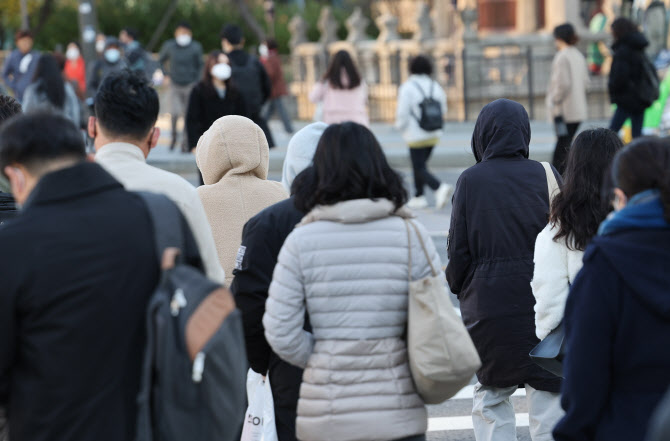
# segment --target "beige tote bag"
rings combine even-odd
[[[461,319],[455,310],[445,284],[444,276],[434,268],[431,257],[428,253],[421,235],[413,222],[405,220],[408,235],[409,253],[409,298],[408,321],[408,351],[410,368],[417,391],[426,404],[439,404],[454,396],[457,392],[467,385],[481,365],[477,351]],[[414,230],[424,252],[427,262],[431,266],[432,276],[416,281],[411,280],[412,259],[411,254],[411,238],[410,225]]]

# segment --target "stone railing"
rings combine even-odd
[[[291,68],[293,81],[290,87],[296,101],[298,119],[312,119],[316,107],[308,99],[308,95],[314,84],[322,78],[331,56],[339,50],[347,50],[355,60],[369,89],[369,112],[372,120],[389,122],[394,120],[398,86],[410,76],[408,67],[411,57],[420,54],[428,55],[433,61],[436,80],[445,88],[448,98],[448,112],[445,119],[462,121],[475,118],[482,106],[493,99],[504,97],[517,100],[525,105],[534,119],[546,119],[544,100],[550,74],[551,62],[555,53],[553,40],[549,34],[538,33],[522,35],[500,34],[479,35],[476,29],[477,13],[471,9],[447,11],[448,35],[436,36],[435,16],[425,4],[418,8],[415,18],[415,30],[411,38],[401,38],[397,30],[398,19],[387,11],[374,21],[381,32],[376,40],[371,39],[364,33],[369,21],[358,7],[346,21],[348,33],[346,40],[339,41],[336,36],[336,24],[329,7],[323,7],[318,24],[321,36],[318,42],[308,42],[305,36],[306,25],[301,17],[295,16],[290,23],[292,38]],[[606,79],[595,76],[589,89],[590,117],[594,119],[607,118],[610,113],[606,91]],[[607,36],[586,34],[581,39],[584,52],[588,43],[607,40]]]

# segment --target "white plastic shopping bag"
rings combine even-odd
[[[250,369],[248,373],[247,382],[247,390],[249,406],[245,415],[245,419],[241,439],[240,441],[278,441],[275,424],[273,399],[268,376],[264,381],[262,376]]]

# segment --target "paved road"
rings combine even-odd
[[[471,418],[472,400],[472,390],[473,378],[472,384],[464,389],[454,398],[439,406],[428,406],[429,414],[429,430],[427,435],[428,441],[475,441]],[[448,260],[446,250],[451,211],[451,204],[440,211],[430,207],[416,212],[419,221],[424,224],[430,233],[442,260],[443,266],[447,265]],[[528,426],[528,409],[525,399],[525,390],[519,390],[512,399],[513,404],[517,413],[518,441],[531,441]],[[454,185],[464,168],[437,168],[432,171],[441,181]],[[412,175],[410,169],[399,169],[405,178],[407,188],[411,190],[412,186]],[[197,180],[197,176],[194,172],[183,175],[195,184]],[[281,175],[276,172],[271,172],[269,179],[280,180]],[[427,190],[426,196],[431,204],[435,203],[431,192]],[[456,297],[452,295],[452,301],[457,309],[458,303]]]

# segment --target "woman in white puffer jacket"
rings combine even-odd
[[[409,276],[414,280],[426,277],[432,272],[423,253],[416,233],[412,230],[409,242],[405,220],[413,216],[403,206],[408,198],[401,177],[391,169],[374,135],[356,122],[329,126],[323,134],[314,157],[313,166],[297,177],[294,186],[296,207],[308,214],[285,241],[275,269],[263,320],[266,338],[273,350],[285,361],[305,369],[298,402],[296,431],[298,439],[308,441],[354,441],[425,440],[427,417],[424,403],[417,393],[409,371],[406,340]],[[436,267],[441,264],[430,236],[422,226],[414,221]],[[314,332],[303,331],[306,310]],[[408,262],[408,246],[411,246],[412,265]]]
[[[607,129],[593,129],[582,132],[575,140],[568,157],[562,190],[552,201],[549,223],[536,239],[534,259],[535,264],[534,275],[531,285],[536,301],[535,310],[536,332],[537,337],[542,340],[561,323],[570,286],[582,267],[582,259],[586,246],[596,234],[599,226],[610,210],[608,198],[601,195],[604,180],[614,155],[623,146],[617,134]]]

